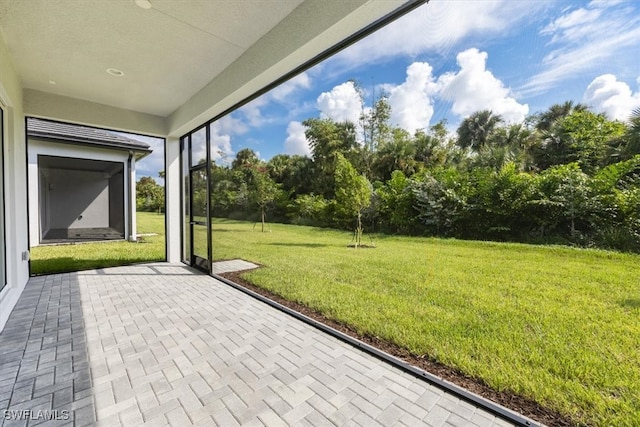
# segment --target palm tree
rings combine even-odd
[[[550,132],[557,121],[577,111],[584,111],[588,109],[586,105],[579,103],[574,104],[574,101],[567,101],[561,104],[554,104],[546,111],[540,114],[538,121],[536,125],[536,129],[542,132]]]
[[[625,137],[627,141],[624,151],[625,151],[625,157],[630,158],[635,155],[640,153],[640,107],[633,110],[630,116],[628,129]]]
[[[249,148],[245,148],[237,152],[236,157],[232,162],[232,169],[237,170],[235,169],[240,169],[244,167],[250,167],[256,164],[260,161],[255,151]]]
[[[384,182],[390,179],[393,171],[398,170],[402,171],[407,176],[411,176],[416,170],[417,163],[415,159],[416,153],[416,145],[408,133],[404,129],[395,128],[393,131],[393,139],[381,147],[376,154],[372,167],[376,179]]]
[[[470,148],[477,151],[483,147],[487,142],[499,123],[503,121],[502,116],[493,114],[491,110],[482,110],[474,113],[463,120],[457,130],[458,137],[457,144],[462,148]]]
[[[558,124],[565,118],[576,112],[589,110],[587,106],[583,104],[571,101],[567,101],[561,104],[554,104],[545,111],[539,114],[535,123],[535,129],[538,134],[538,143],[531,147],[532,160],[533,160],[531,167],[539,170],[543,170],[555,164],[563,163],[566,159],[568,147],[566,147],[566,137],[559,128]]]
[[[519,171],[530,171],[536,169],[532,155],[532,148],[535,143],[535,133],[530,127],[523,123],[520,123],[498,128],[493,138],[495,141],[494,145],[500,148],[504,148],[505,158],[506,161],[513,161],[517,166]]]

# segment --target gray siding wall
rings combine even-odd
[[[101,172],[76,171],[52,169],[49,178],[50,188],[51,228],[82,228],[109,227],[109,179]]]

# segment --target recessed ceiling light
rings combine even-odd
[[[120,77],[124,75],[124,72],[118,69],[113,68],[109,68],[105,71],[111,75],[115,76]]]
[[[143,9],[151,9],[152,7],[152,5],[150,1],[148,0],[134,0],[135,4],[139,7]]]
[[[47,82],[51,85],[56,85],[56,82],[54,80],[50,80]]]

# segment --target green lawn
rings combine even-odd
[[[31,249],[31,274],[46,274],[115,266],[143,262],[165,260],[165,230],[164,215],[146,212],[137,212],[137,223],[138,233],[156,233],[156,236],[145,236],[138,242],[119,241],[52,246],[39,246]]]
[[[510,390],[569,416],[575,421],[598,425],[640,425],[640,256],[593,250],[511,244],[403,237],[375,236],[376,249],[354,249],[346,247],[351,238],[350,233],[309,227],[271,224],[271,233],[252,231],[253,223],[215,219],[213,229],[215,259],[241,258],[261,264],[264,268],[243,274],[246,280],[291,300],[302,303],[334,319],[355,327],[359,333],[377,336],[401,346],[418,355],[426,355],[484,381],[497,390]]]

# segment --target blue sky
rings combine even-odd
[[[365,109],[369,107],[373,96],[386,93],[392,108],[392,123],[413,132],[446,118],[450,131],[454,130],[463,118],[480,109],[491,109],[509,121],[521,121],[526,115],[545,110],[552,104],[571,100],[584,103],[614,119],[626,120],[633,109],[640,107],[640,0],[605,0],[583,1],[553,0],[434,0],[252,102],[216,123],[213,142],[222,156],[217,162],[228,162],[242,148],[253,148],[264,161],[279,153],[309,154],[301,122],[311,117],[328,117],[338,120],[357,119],[362,107],[350,79],[356,79],[365,94]],[[162,154],[156,152],[138,165],[138,176],[157,176]]]

